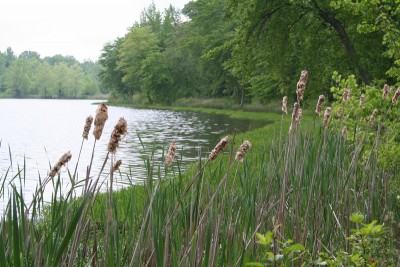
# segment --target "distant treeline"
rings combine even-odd
[[[37,52],[30,51],[26,51],[17,56],[13,52],[12,48],[8,48],[4,53],[0,51],[0,97],[13,97],[17,98],[22,97],[55,98],[79,98],[97,95],[101,93],[108,93],[103,88],[100,83],[98,74],[100,70],[101,66],[91,61],[86,61],[81,63],[71,56],[67,56],[57,55],[50,57],[41,58]]]
[[[104,67],[100,74],[104,86],[111,89],[115,98],[147,102],[171,103],[180,98],[191,97],[229,97],[237,102],[256,101],[263,103],[273,99],[278,99],[285,95],[295,97],[293,89],[302,69],[307,69],[312,77],[307,87],[306,97],[316,97],[320,94],[331,95],[332,74],[335,70],[344,75],[355,74],[359,83],[369,84],[386,82],[394,85],[400,79],[400,9],[397,1],[378,1],[326,0],[322,1],[286,0],[195,0],[190,2],[180,11],[171,6],[162,12],[153,4],[142,12],[141,19],[130,28],[125,36],[105,45],[99,63]]]

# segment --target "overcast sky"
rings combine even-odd
[[[87,59],[97,60],[104,44],[126,34],[128,29],[134,22],[139,20],[141,11],[149,6],[153,1],[149,0],[37,0],[8,0],[2,2],[0,6],[0,51],[4,53],[7,47],[11,47],[16,55],[26,50],[38,52],[42,58],[46,56],[52,56],[56,54],[71,55],[80,61]],[[154,0],[157,8],[162,11],[171,4],[180,9],[191,0]]]

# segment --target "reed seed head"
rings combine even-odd
[[[220,141],[211,152],[209,156],[209,159],[212,161],[214,161],[217,157],[220,152],[221,151],[225,148],[229,140],[229,137],[227,136],[226,136],[220,140]]]
[[[165,165],[170,166],[171,166],[175,156],[177,148],[176,149],[176,144],[175,140],[173,140],[170,145],[165,159]]]
[[[93,120],[93,118],[91,115],[87,117],[86,120],[83,133],[82,136],[84,139],[88,140],[88,136],[90,131]]]
[[[318,99],[318,100],[315,111],[318,116],[322,115],[321,114],[322,108],[322,106],[325,100],[325,96],[324,95],[320,95]]]
[[[300,123],[302,115],[302,110],[303,109],[299,108],[297,113],[296,116],[295,120],[296,124],[296,125]]]
[[[361,108],[363,108],[365,97],[365,96],[363,93],[360,97],[360,101],[359,106]]]
[[[112,172],[114,172],[118,170],[122,163],[122,160],[120,159],[114,163],[112,170]]]
[[[49,173],[49,177],[53,178],[60,170],[63,165],[64,165],[71,159],[72,155],[70,152],[66,152],[66,153],[62,155],[62,156],[59,160],[53,167]]]
[[[324,120],[323,122],[324,128],[327,128],[329,123],[329,120],[331,116],[332,109],[331,107],[327,107],[324,114]]]
[[[300,104],[300,100],[303,100],[303,97],[307,81],[308,76],[308,72],[305,70],[304,69],[301,73],[300,78],[297,84],[297,91],[296,89],[297,96],[297,100]]]
[[[103,103],[101,104],[100,104],[96,112],[96,114],[94,122],[94,127],[93,134],[96,140],[99,140],[102,134],[106,120],[108,119],[108,110],[107,106]]]
[[[350,98],[351,90],[347,88],[345,88],[342,96],[342,103],[346,103],[350,101]]]
[[[282,111],[283,113],[287,114],[287,96],[284,96],[282,102]]]
[[[372,123],[373,123],[378,113],[378,109],[374,109],[371,115],[369,120],[371,124]]]
[[[341,131],[341,133],[342,137],[346,138],[347,136],[347,128],[348,127],[344,126]]]
[[[293,108],[291,124],[289,129],[289,133],[291,133],[294,129],[295,127],[298,123],[299,117],[301,117],[301,115],[299,115],[300,106],[301,105],[297,102],[294,103],[294,108]]]
[[[398,99],[400,95],[400,86],[396,91],[392,99],[392,103],[396,105],[398,101]]]
[[[389,86],[386,84],[385,83],[383,90],[382,98],[385,100],[387,99],[389,94],[391,90]]]
[[[108,151],[111,153],[115,154],[120,140],[126,135],[127,131],[127,124],[126,120],[122,117],[121,117],[118,122],[115,126],[110,138],[110,140],[108,146]]]
[[[241,162],[239,163],[243,162],[245,154],[252,146],[252,144],[247,140],[245,140],[241,145],[238,150],[235,157],[236,161]]]

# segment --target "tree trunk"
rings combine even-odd
[[[350,38],[341,22],[331,15],[317,7],[320,17],[328,23],[335,29],[339,36],[347,54],[353,66],[357,68],[365,84],[368,85],[372,82],[369,73],[362,64],[355,50]]]

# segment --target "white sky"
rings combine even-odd
[[[151,4],[153,0],[26,0],[6,0],[1,3],[0,8],[1,12],[0,19],[0,51],[4,53],[7,47],[11,47],[16,55],[26,50],[38,52],[42,58],[46,56],[52,56],[56,54],[71,55],[80,61],[87,59],[97,60],[105,43],[125,35],[128,29],[135,21],[139,21],[140,13]],[[171,4],[181,10],[189,0],[154,0],[156,7],[162,11]]]

